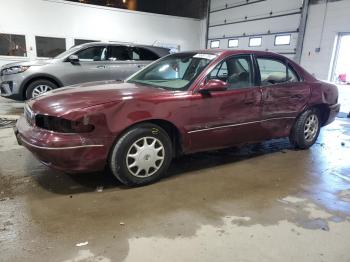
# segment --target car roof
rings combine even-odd
[[[160,57],[166,56],[166,55],[170,54],[170,49],[168,48],[155,46],[149,45],[142,45],[130,43],[116,42],[101,42],[97,41],[99,42],[90,42],[79,45],[77,47],[81,48],[81,49],[89,47],[98,46],[107,46],[105,45],[112,46],[120,46],[137,47],[141,47],[150,51],[151,51],[156,54]]]
[[[302,74],[303,78],[310,81],[314,81],[316,79],[312,75],[294,61],[288,58],[287,57],[277,53],[267,51],[247,50],[233,49],[235,50],[227,49],[204,49],[202,50],[196,50],[191,52],[193,52],[207,54],[212,54],[222,58],[228,57],[234,55],[247,54],[251,54],[261,56],[268,56],[272,58],[282,59],[286,59],[290,65],[291,63],[295,69],[296,68],[297,68],[299,73]]]
[[[232,50],[230,49],[203,49],[201,50],[196,50],[193,52],[209,54],[213,54],[219,56],[221,55],[226,56],[234,55],[239,54],[247,54],[266,55],[273,55],[271,56],[285,57],[277,53],[266,51],[249,50],[239,49]]]
[[[122,46],[139,47],[148,47],[164,49],[169,49],[167,48],[161,47],[149,45],[136,44],[132,43],[122,42],[105,42],[98,41],[94,42],[90,42],[78,45],[82,47],[94,46],[103,45],[101,46],[108,45]]]

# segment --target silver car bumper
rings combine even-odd
[[[13,83],[11,82],[1,82],[0,87],[0,92],[1,96],[7,97],[5,96],[11,96],[12,94],[12,89]]]
[[[1,96],[7,97],[20,94],[20,87],[23,81],[23,77],[18,74],[14,74],[12,75],[4,75],[0,77],[0,92]]]

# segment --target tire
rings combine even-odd
[[[320,131],[321,125],[321,120],[319,112],[317,109],[309,109],[301,114],[296,121],[293,127],[289,138],[291,143],[297,148],[302,149],[307,149],[313,145],[316,141],[318,137]]]
[[[166,172],[172,160],[172,146],[171,141],[167,133],[159,126],[152,124],[142,124],[134,127],[121,136],[112,148],[109,159],[109,167],[113,175],[122,183],[128,186],[140,186],[152,183],[160,179]]]
[[[27,89],[26,90],[26,98],[27,100],[30,99],[37,97],[39,95],[43,94],[44,92],[39,93],[38,91],[40,90],[44,90],[43,91],[47,89],[47,91],[46,92],[54,89],[58,88],[58,86],[54,83],[51,81],[43,79],[39,79],[41,80],[37,80],[28,85]]]

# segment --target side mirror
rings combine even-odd
[[[214,91],[226,91],[229,85],[229,84],[221,80],[217,79],[211,79],[198,91],[203,94],[207,94]]]
[[[72,63],[73,64],[78,64],[79,62],[79,57],[76,55],[71,55],[68,57],[68,61]]]

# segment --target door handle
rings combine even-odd
[[[107,67],[105,66],[103,66],[101,65],[96,67],[99,69],[103,69]]]
[[[143,65],[139,65],[136,67],[141,68],[146,67]]]

